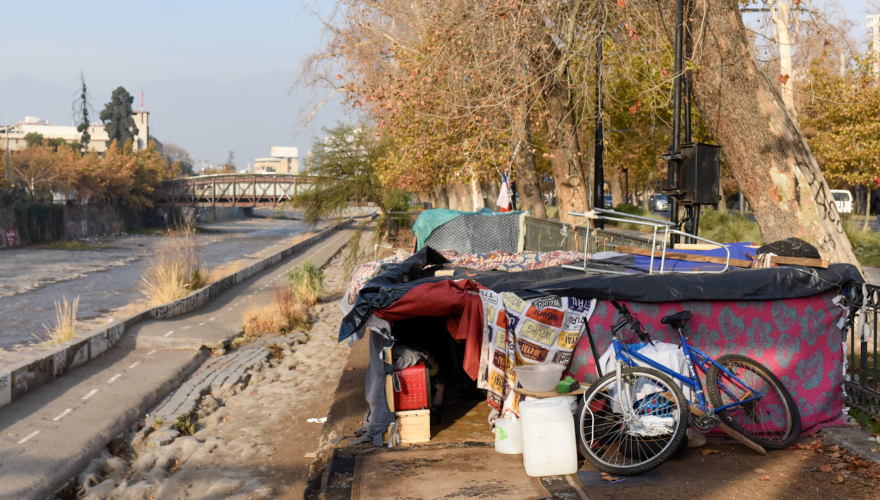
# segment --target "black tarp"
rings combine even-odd
[[[353,308],[344,318],[340,327],[339,342],[343,341],[361,328],[372,312],[389,306],[418,285],[450,279],[471,279],[483,286],[497,292],[512,292],[524,298],[536,295],[550,294],[569,297],[606,299],[610,296],[620,300],[646,302],[660,302],[694,300],[765,300],[811,296],[853,282],[862,283],[863,279],[855,266],[848,264],[832,264],[826,269],[795,266],[786,266],[764,269],[736,269],[718,274],[689,274],[683,273],[615,275],[586,273],[582,271],[555,267],[512,273],[500,271],[474,271],[456,268],[453,276],[434,276],[435,272],[449,262],[431,247],[425,247],[405,261],[393,265],[365,284],[359,293]]]

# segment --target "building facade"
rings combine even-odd
[[[36,117],[25,117],[24,120],[8,127],[0,126],[0,145],[5,151],[8,140],[9,149],[14,151],[26,148],[25,136],[32,132],[40,134],[46,139],[62,139],[69,143],[81,140],[81,135],[76,126],[61,126],[49,123]],[[149,124],[149,111],[134,111],[132,115],[139,133],[133,138],[133,146],[135,150],[146,149],[150,140],[155,141],[161,153],[161,143],[150,135]],[[91,125],[89,129],[90,138],[89,149],[93,149],[99,153],[105,152],[107,148],[106,143],[108,136],[103,125]]]

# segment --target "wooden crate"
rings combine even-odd
[[[429,442],[431,437],[430,430],[430,410],[425,409],[423,410],[401,411],[396,412],[399,427],[398,430],[402,443],[420,443]],[[388,444],[388,430],[383,435],[383,442]]]

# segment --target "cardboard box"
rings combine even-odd
[[[398,433],[401,439],[401,443],[412,444],[429,442],[431,437],[430,428],[430,410],[425,409],[423,410],[401,411],[396,412],[398,424]],[[383,435],[383,443],[388,443],[388,430]]]

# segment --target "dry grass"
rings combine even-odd
[[[237,272],[244,268],[247,263],[243,261],[237,260],[222,264],[210,270],[208,273],[207,283],[211,283],[219,280]]]
[[[265,334],[282,332],[286,327],[287,323],[287,319],[282,316],[274,305],[262,305],[252,304],[243,312],[243,322],[241,327],[247,337],[251,339],[257,338]]]
[[[150,265],[142,278],[144,293],[147,297],[147,307],[153,307],[177,300],[202,287],[207,283],[208,274],[203,268],[200,258],[200,250],[193,233],[187,235],[171,237],[157,245],[156,254],[148,258]]]
[[[72,303],[67,300],[65,295],[60,303],[55,299],[56,321],[56,325],[52,330],[44,325],[45,330],[46,329],[48,340],[42,342],[47,348],[60,345],[74,339],[76,335],[77,323],[76,317],[78,308],[79,296],[74,299]]]

